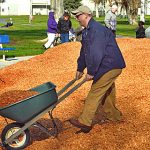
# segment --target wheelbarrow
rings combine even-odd
[[[56,124],[54,120],[52,112],[57,105],[58,104],[77,89],[87,80],[85,79],[84,79],[74,86],[67,92],[63,94],[67,89],[75,83],[76,79],[72,79],[64,88],[62,88],[57,94],[55,89],[56,87],[53,83],[49,82],[40,85],[31,89],[30,90],[38,92],[38,94],[27,98],[2,108],[0,108],[0,115],[6,119],[4,120],[10,119],[16,122],[14,122],[6,125],[1,134],[1,142],[2,140],[1,146],[7,148],[5,149],[14,150],[19,150],[23,149],[29,145],[30,141],[30,134],[29,129],[32,125],[33,126],[37,127],[50,136],[56,137],[58,133],[57,125]],[[38,122],[37,122],[45,113],[49,113],[49,115],[52,121],[52,125],[53,125],[51,129],[48,129]]]

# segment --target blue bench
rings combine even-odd
[[[7,35],[0,35],[0,52],[2,49],[3,53],[3,60],[6,60],[5,53],[6,52],[7,52],[11,50],[15,50],[15,48],[11,47],[3,47],[2,43],[3,44],[9,44],[10,42],[9,36]]]

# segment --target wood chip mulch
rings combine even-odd
[[[85,98],[90,88],[91,82],[88,82],[83,85],[77,90],[58,105],[57,106],[54,111],[54,117],[57,123],[60,128],[60,132],[57,138],[49,137],[39,130],[31,127],[31,131],[32,143],[24,150],[45,150],[49,149],[56,150],[148,150],[150,147],[150,75],[150,39],[119,38],[117,41],[125,59],[127,66],[116,82],[117,92],[117,107],[123,112],[123,122],[119,123],[109,123],[101,125],[96,124],[90,132],[86,134],[83,133],[75,134],[78,129],[70,125],[66,120],[80,115],[83,107]],[[50,81],[57,85],[56,90],[58,91],[64,87],[68,82],[74,78],[76,70],[76,60],[78,57],[81,45],[77,42],[70,42],[55,47],[48,50],[44,53],[28,60],[20,62],[2,69],[0,69],[0,95],[13,90],[27,90],[43,83]],[[40,120],[43,125],[50,127],[51,122],[46,113]],[[5,127],[4,119],[0,116],[0,132]]]
[[[12,90],[14,91],[9,91],[2,94],[1,93],[0,100],[0,107],[4,107],[15,103],[30,97],[35,95],[39,93],[34,91],[31,91],[27,90],[29,91],[17,90]]]

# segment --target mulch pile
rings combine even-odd
[[[16,90],[12,90],[14,91],[9,91],[2,94],[1,93],[0,100],[0,107],[4,107],[8,105],[10,105],[14,103],[18,102],[25,99],[37,94],[38,94],[38,93],[34,91],[30,91]]]
[[[35,128],[31,128],[31,133],[32,143],[25,150],[45,150],[49,149],[56,150],[134,150],[132,149],[141,150],[148,150],[150,147],[150,89],[149,91],[150,83],[150,60],[149,62],[150,54],[149,46],[150,44],[150,39],[119,38],[117,41],[125,59],[127,67],[124,70],[116,82],[117,92],[117,107],[123,112],[123,122],[119,123],[111,123],[100,125],[96,124],[90,132],[86,134],[83,133],[77,134],[74,133],[79,130],[65,121],[73,117],[77,117],[82,111],[85,98],[90,88],[91,82],[87,82],[58,105],[57,106],[54,111],[54,117],[61,131],[57,138],[49,137],[39,130]],[[7,67],[0,70],[0,94],[14,90],[29,90],[29,89],[49,81],[53,82],[57,86],[56,89],[58,91],[64,87],[68,82],[74,78],[76,70],[76,60],[78,57],[81,45],[77,42],[73,42],[67,43],[55,47],[48,50],[43,54]],[[46,113],[40,120],[43,125],[47,127],[50,127],[51,122]],[[0,132],[6,124],[0,124]],[[4,122],[3,118],[0,116],[0,121]]]

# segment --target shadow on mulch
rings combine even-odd
[[[54,138],[53,134],[52,136],[50,136],[47,134],[43,132],[43,131],[36,127],[31,127],[30,130],[31,140],[32,142],[37,141],[41,141],[47,139],[51,137]],[[50,131],[53,131],[53,124],[51,119],[46,119],[44,118],[43,120],[43,118],[38,121],[40,124],[41,124]],[[58,131],[58,135],[63,129],[63,126],[61,121],[57,118],[54,118],[54,120],[57,126]]]

